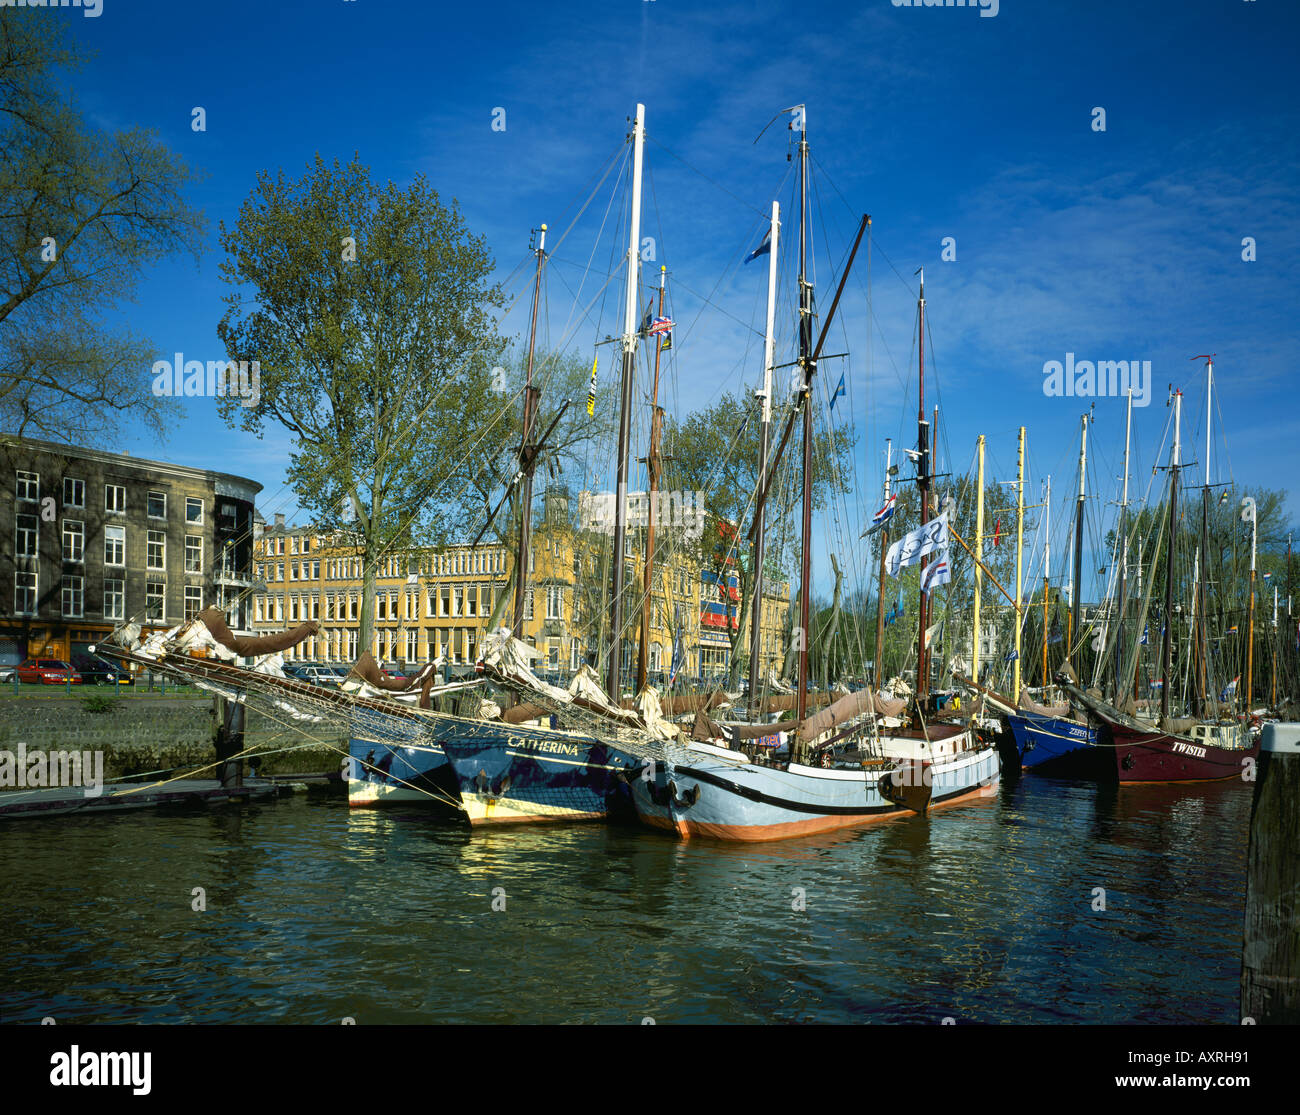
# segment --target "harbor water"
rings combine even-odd
[[[1029,778],[1005,782],[990,799],[829,836],[747,846],[678,841],[632,828],[586,825],[473,831],[413,813],[350,810],[341,798],[304,797],[201,813],[158,813],[13,822],[0,826],[0,912],[6,976],[0,989],[0,1016],[5,1022],[275,1024],[640,1023],[1237,1023],[1250,786],[1235,782],[1186,787],[1117,787]]]

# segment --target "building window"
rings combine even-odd
[[[34,616],[36,612],[37,584],[37,574],[33,572],[20,572],[15,573],[14,610],[16,615],[23,615]]]
[[[16,519],[16,555],[19,558],[38,559],[38,518],[34,515],[17,514]]]
[[[108,566],[125,566],[125,540],[126,532],[125,527],[117,526],[106,526],[104,542],[104,564]]]
[[[63,480],[63,505],[68,507],[85,508],[85,484],[83,480],[66,477]]]
[[[165,532],[150,530],[147,534],[147,568],[151,570],[165,570],[165,557],[166,539]]]
[[[155,491],[149,491],[147,498],[147,513],[149,517],[166,519],[166,506],[167,498],[165,492]]]
[[[146,620],[165,621],[165,594],[166,588],[165,583],[159,582],[146,582]]]
[[[62,613],[65,618],[79,618],[83,617],[84,593],[84,577],[71,575],[65,575],[62,579]]]
[[[104,591],[103,614],[105,619],[122,621],[125,617],[125,605],[124,580],[107,578],[104,582]]]
[[[186,586],[184,593],[184,619],[188,621],[196,618],[202,609],[202,588],[197,586]]]
[[[203,502],[201,498],[186,497],[186,523],[193,525],[201,525],[203,522]]]
[[[478,585],[471,584],[466,587],[465,606],[465,616],[476,616],[478,613]]]
[[[454,585],[452,595],[452,607],[451,616],[458,617],[462,615],[462,609],[464,594],[464,588],[460,585]]]
[[[415,630],[411,630],[406,633],[406,660],[413,662],[418,660],[418,632]]]
[[[550,638],[548,642],[547,664],[549,669],[554,670],[558,669],[560,664],[560,640],[557,638]]]
[[[84,560],[84,523],[80,521],[63,519],[63,561],[79,563]]]
[[[185,573],[203,573],[203,541],[201,537],[187,535],[185,539]]]
[[[547,591],[546,619],[551,620],[562,619],[562,588],[558,586],[548,586]]]
[[[381,593],[376,596],[376,618],[384,621],[387,617],[387,594]]]
[[[39,474],[25,471],[16,471],[16,499],[39,503]]]
[[[284,563],[280,562],[276,564],[276,581],[284,581]]]
[[[570,641],[570,669],[575,671],[579,668],[580,662],[580,641],[575,638]]]
[[[524,620],[532,620],[534,617],[534,590],[530,588],[526,590],[525,597]]]
[[[125,487],[121,485],[105,485],[105,513],[125,513]]]

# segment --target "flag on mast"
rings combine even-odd
[[[896,494],[891,494],[886,501],[884,506],[874,515],[868,530],[864,532],[863,537],[885,526],[892,517],[896,509]]]
[[[831,398],[829,410],[833,411],[836,400],[846,394],[845,383],[845,375],[842,373],[838,384]]]
[[[938,559],[927,566],[923,574],[921,584],[921,592],[928,595],[931,590],[951,581],[951,568],[947,559],[946,550]]]
[[[587,398],[587,412],[589,416],[594,416],[594,409],[596,393],[598,356],[593,356],[593,363],[589,391]]]
[[[744,264],[750,262],[765,254],[770,254],[771,248],[771,232],[770,227],[765,234],[763,242],[746,257]]]
[[[935,519],[924,524],[891,545],[886,557],[886,568],[891,576],[897,576],[903,567],[918,563],[921,558],[948,545],[948,521],[946,512]]]

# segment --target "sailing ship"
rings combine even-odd
[[[1161,664],[1160,719],[1155,723],[1145,722],[1080,689],[1072,678],[1062,679],[1063,688],[1101,724],[1110,730],[1113,753],[1113,775],[1122,784],[1211,781],[1239,778],[1258,756],[1259,741],[1252,736],[1247,722],[1203,715],[1184,718],[1171,718],[1172,649],[1177,542],[1179,530],[1179,475],[1184,466],[1181,459],[1181,427],[1182,391],[1173,392],[1174,430],[1169,463],[1169,486]],[[1198,620],[1197,661],[1202,686],[1208,669],[1206,646],[1205,598],[1206,562],[1199,560],[1196,590]],[[1213,386],[1213,359],[1207,358],[1206,480],[1204,484],[1201,556],[1207,553],[1210,476],[1210,396]],[[1252,524],[1250,612],[1253,625],[1255,554]],[[1247,718],[1252,685],[1248,656]]]
[[[642,822],[684,838],[702,836],[731,841],[768,841],[832,831],[883,819],[926,812],[932,806],[987,795],[1001,773],[996,750],[976,743],[967,727],[925,721],[928,657],[924,604],[919,612],[917,728],[879,732],[876,715],[896,716],[902,709],[870,688],[849,694],[813,716],[808,716],[808,640],[799,640],[796,715],[786,757],[768,749],[732,745],[774,730],[774,725],[722,726],[697,717],[696,737],[680,756],[651,761],[632,783],[632,797]],[[807,278],[808,141],[806,111],[799,105],[792,112],[799,124],[799,276],[798,364],[802,372],[801,395],[774,456],[778,458],[801,414],[803,462],[800,616],[810,615],[812,520],[813,381],[824,342],[869,218],[864,215],[826,320],[814,347],[812,287]],[[770,247],[760,469],[754,526],[757,576],[761,578],[765,506],[776,464],[768,461],[774,344],[773,315],[780,209],[774,203],[768,239]],[[928,522],[930,442],[924,408],[924,278],[918,302],[922,330],[917,480],[921,495],[923,529]],[[757,678],[757,649],[751,648],[750,680]],[[756,644],[760,625],[754,623],[750,633]]]

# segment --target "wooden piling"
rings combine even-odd
[[[1241,988],[1242,1023],[1295,1025],[1300,1022],[1300,723],[1265,724],[1259,759],[1250,827]]]
[[[220,764],[217,769],[217,776],[223,788],[230,789],[243,787],[243,759],[232,758],[244,750],[245,707],[242,703],[231,701],[219,696],[214,698],[214,716],[217,722],[214,738],[216,757]]]

